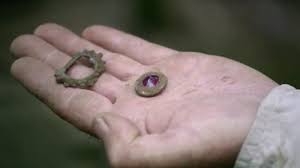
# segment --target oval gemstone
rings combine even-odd
[[[143,81],[143,86],[145,87],[149,87],[150,88],[154,87],[158,84],[159,80],[159,76],[155,75],[150,75],[146,77]]]

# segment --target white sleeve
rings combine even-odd
[[[300,91],[288,85],[282,85],[273,89],[269,94],[262,102],[258,110],[257,117],[242,147],[234,168],[300,168]]]

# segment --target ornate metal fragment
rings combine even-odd
[[[101,60],[102,56],[104,56],[100,53],[97,54],[95,51],[91,50],[85,50],[77,53],[72,56],[73,57],[66,65],[61,68],[56,70],[55,74],[56,80],[57,83],[61,83],[66,87],[87,88],[93,86],[97,80],[100,75],[104,72],[105,68],[104,66],[105,62]],[[67,74],[67,72],[72,66],[74,64],[82,57],[85,57],[92,65],[94,72],[91,74],[83,78],[79,79],[72,78],[71,76]]]
[[[135,86],[135,90],[138,95],[145,97],[150,97],[158,95],[160,93],[166,88],[168,81],[167,77],[163,74],[159,72],[149,72],[144,74],[136,80]]]

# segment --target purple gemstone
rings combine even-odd
[[[156,75],[150,75],[146,77],[143,81],[143,86],[147,87],[151,87],[149,88],[154,87],[158,84],[159,80],[159,77]]]

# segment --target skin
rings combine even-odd
[[[191,167],[220,168],[231,167],[252,124],[261,101],[277,84],[259,72],[242,64],[226,58],[199,53],[189,52],[181,52],[151,43],[139,38],[105,26],[91,26],[84,30],[81,37],[65,28],[55,24],[45,24],[38,27],[33,34],[19,36],[11,43],[11,51],[17,58],[11,68],[11,72],[15,78],[23,84],[32,94],[36,96],[62,118],[82,130],[96,136],[104,142],[109,161],[112,167]],[[84,49],[92,50],[103,53],[103,59],[106,63],[106,70],[91,89],[68,88],[56,83],[54,75],[55,70],[65,65],[73,54]],[[168,76],[168,86],[160,95],[149,98],[138,96],[134,90],[135,81],[144,73],[158,70]],[[92,70],[83,64],[72,66],[69,72],[71,76],[80,78],[87,75]]]

